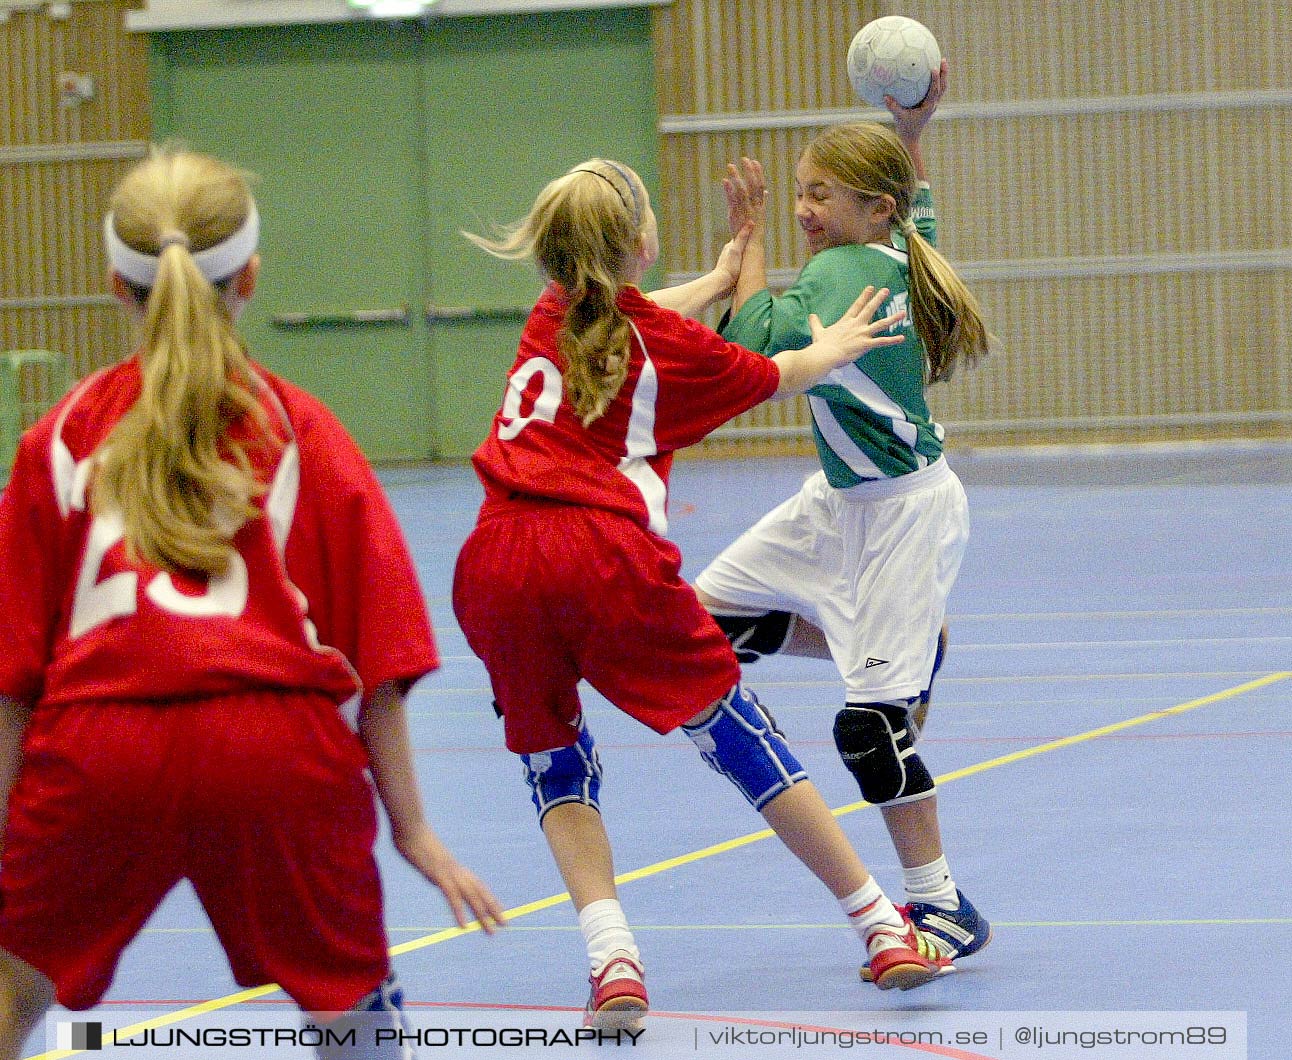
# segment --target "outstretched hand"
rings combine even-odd
[[[816,314],[810,314],[808,322],[814,344],[821,344],[834,350],[831,358],[833,367],[840,367],[853,361],[870,349],[902,343],[906,336],[899,334],[884,334],[906,318],[905,310],[899,310],[887,316],[876,319],[875,314],[889,297],[890,289],[867,286],[840,319],[828,327],[823,326]]]
[[[918,141],[924,128],[932,117],[942,96],[946,91],[948,80],[948,61],[943,59],[938,69],[932,72],[929,90],[922,101],[912,107],[904,107],[891,96],[885,96],[885,103],[894,120],[895,133],[905,142]]]
[[[746,226],[759,227],[765,223],[766,188],[762,164],[756,160],[742,156],[740,169],[733,163],[727,164],[727,176],[722,180],[727,202],[729,230],[734,239]]]
[[[885,334],[905,318],[905,311],[899,311],[875,320],[874,315],[889,297],[890,289],[867,286],[839,320],[826,328],[815,313],[807,318],[813,342],[800,349],[782,351],[772,357],[780,372],[780,381],[775,396],[781,398],[803,393],[823,380],[833,371],[851,363],[869,350],[904,342],[905,334]]]

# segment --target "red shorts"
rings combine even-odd
[[[383,979],[389,968],[379,877],[372,852],[376,834],[375,802],[365,774],[366,751],[331,702],[322,697],[260,693],[166,704],[88,704],[36,710],[25,737],[23,766],[12,794],[0,873],[0,945],[54,981],[59,1002],[73,1010],[92,1007],[109,987],[120,955],[167,893],[183,878],[189,878],[243,987],[276,982],[307,1012],[345,1011]]]
[[[576,684],[583,678],[616,706],[659,733],[669,732],[720,698],[739,680],[739,666],[724,635],[680,574],[681,555],[675,546],[621,515],[595,509],[549,503],[517,501],[485,517],[466,541],[457,561],[453,595],[454,611],[469,643],[489,671],[495,699],[504,716],[506,743],[511,751],[528,754],[574,744],[581,707]]]

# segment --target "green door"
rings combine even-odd
[[[159,33],[153,44],[155,129],[252,169],[262,210],[264,269],[243,329],[254,357],[318,395],[336,411],[372,459],[382,461],[464,457],[472,451],[487,430],[524,316],[542,285],[532,266],[498,262],[469,245],[459,233],[518,218],[543,183],[587,157],[607,154],[637,167],[652,188],[657,171],[657,114],[649,8]]]
[[[370,315],[417,305],[423,289],[421,95],[419,85],[420,26],[407,22],[367,22],[342,25],[170,33],[157,36],[162,69],[155,126],[195,147],[235,161],[253,171],[263,219],[261,284],[243,322],[252,356],[318,395],[338,413],[373,459],[429,457],[426,424],[432,406],[425,341],[410,316],[402,323],[346,323],[351,314]]]
[[[424,97],[428,143],[432,144],[434,179],[427,183],[427,246],[430,301],[434,307],[470,311],[464,315],[444,314],[431,323],[428,337],[438,393],[455,397],[438,405],[435,417],[436,448],[444,456],[468,455],[484,435],[500,400],[505,372],[513,360],[524,315],[541,290],[542,281],[533,265],[497,261],[464,241],[461,229],[490,235],[492,223],[512,222],[522,216],[544,184],[590,156],[610,156],[632,165],[653,188],[658,166],[657,111],[649,10],[639,9],[437,20],[429,23]]]

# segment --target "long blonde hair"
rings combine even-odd
[[[896,204],[892,222],[906,241],[910,279],[908,307],[913,325],[925,349],[925,381],[929,383],[950,379],[960,360],[972,365],[988,352],[992,339],[985,326],[978,301],[945,258],[915,230],[911,213],[918,186],[914,163],[898,136],[886,126],[865,122],[834,126],[809,143],[803,156],[865,199],[889,195]]]
[[[111,198],[112,231],[130,249],[157,258],[156,278],[149,289],[126,282],[143,310],[141,352],[141,395],[100,446],[91,497],[94,513],[119,512],[130,554],[162,569],[218,576],[228,570],[234,532],[260,513],[253,500],[265,491],[251,464],[256,447],[277,445],[256,395],[253,370],[225,299],[225,282],[214,287],[199,270],[192,254],[220,244],[242,227],[254,205],[245,175],[219,160],[171,146],[155,150],[123,178]],[[229,427],[249,414],[257,427],[246,440],[230,437]]]
[[[585,427],[605,413],[626,379],[630,361],[631,325],[616,300],[641,244],[645,191],[638,177],[627,166],[594,157],[549,183],[539,194],[527,215],[492,240],[464,231],[465,238],[494,256],[515,261],[532,255],[545,275],[560,284],[570,302],[558,338],[566,397]]]

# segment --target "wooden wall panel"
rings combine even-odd
[[[766,164],[775,210],[768,236],[773,285],[788,283],[803,263],[803,243],[792,217],[793,169],[799,151],[817,130],[839,121],[883,117],[854,103],[843,63],[855,29],[879,14],[907,13],[932,27],[951,63],[952,88],[924,141],[938,207],[941,244],[980,297],[1001,347],[984,366],[932,391],[931,402],[953,437],[1080,437],[1089,431],[1202,435],[1286,431],[1292,420],[1292,93],[1284,74],[1287,28],[1273,7],[1232,0],[1149,1],[1135,5],[1067,0],[1022,9],[1007,2],[836,3],[788,0],[770,11],[769,0],[680,0],[655,15],[661,103],[661,225],[670,280],[685,278],[710,265],[726,236],[720,182],[725,161],[751,153]],[[732,451],[808,430],[800,402],[778,412],[755,411],[708,445],[712,451]]]
[[[863,0],[679,0],[655,13],[661,113],[667,114],[705,114],[723,112],[805,110],[850,104],[849,91],[836,61],[837,42],[842,40],[845,48],[853,33],[879,10],[877,4]]]
[[[1287,350],[1267,340],[1286,326],[1292,283],[1285,272],[1220,274],[1195,273],[976,284],[985,303],[993,305],[1000,345],[978,368],[934,389],[931,398],[945,420],[1038,429],[1037,421],[1054,420],[1078,431],[1083,425],[1150,427],[1155,420],[1185,426],[1242,421],[1266,422],[1280,415],[1288,381]]]
[[[67,353],[77,375],[118,358],[129,341],[128,329],[109,294],[101,236],[102,219],[111,189],[129,164],[144,153],[150,133],[147,41],[124,30],[124,13],[132,4],[116,0],[83,0],[72,4],[70,18],[51,18],[45,8],[14,12],[0,27],[0,254],[0,349],[47,348]],[[64,104],[58,76],[70,71],[93,79],[94,97],[73,106]]]

